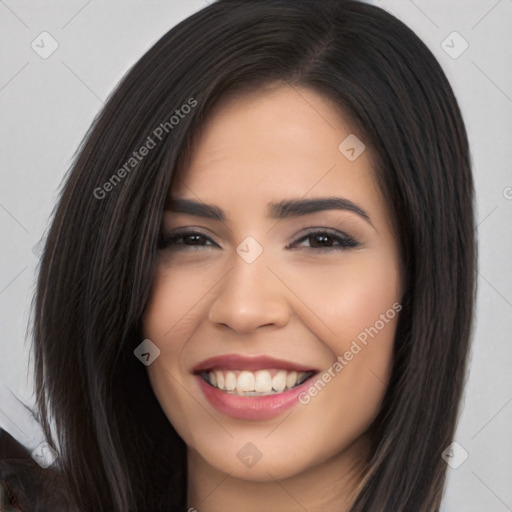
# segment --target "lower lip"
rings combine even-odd
[[[298,402],[298,396],[309,384],[311,377],[298,386],[285,392],[264,396],[241,396],[228,393],[210,385],[200,376],[195,376],[199,381],[199,385],[210,404],[222,413],[233,418],[245,420],[261,421],[275,418]]]

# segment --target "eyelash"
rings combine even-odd
[[[163,235],[159,242],[159,249],[186,250],[196,250],[203,247],[213,247],[222,248],[208,236],[200,232],[188,230],[182,230],[167,236]],[[361,244],[343,233],[326,229],[316,229],[315,231],[311,231],[306,234],[291,244],[287,246],[287,249],[295,249],[298,247],[293,247],[315,236],[322,235],[326,235],[338,244],[324,247],[305,247],[315,251],[334,251],[345,250],[357,247]],[[176,243],[188,236],[197,236],[211,243],[207,245],[189,245],[182,243]]]

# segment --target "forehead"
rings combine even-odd
[[[194,194],[205,201],[207,197],[214,200],[216,194],[230,194],[247,197],[266,196],[270,199],[280,200],[285,196],[301,197],[313,190],[317,194],[332,194],[333,189],[359,195],[363,192],[378,194],[375,185],[370,151],[366,148],[354,161],[348,158],[342,143],[349,137],[354,137],[353,130],[336,105],[321,95],[308,89],[286,86],[277,86],[224,99],[214,108],[197,139],[187,164],[180,171],[172,191],[174,196],[190,197]]]

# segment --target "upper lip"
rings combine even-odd
[[[281,369],[290,371],[305,372],[317,372],[314,368],[297,363],[289,361],[274,358],[267,356],[246,356],[234,354],[229,354],[211,357],[199,363],[192,369],[193,373],[200,373],[210,371],[217,369],[221,370],[246,370]]]

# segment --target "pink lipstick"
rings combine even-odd
[[[234,418],[246,420],[259,421],[267,420],[277,416],[294,405],[298,400],[298,395],[308,386],[310,378],[319,372],[304,365],[288,361],[276,359],[266,356],[243,356],[230,354],[210,358],[196,365],[192,370],[200,388],[205,397],[212,406],[222,413]]]

